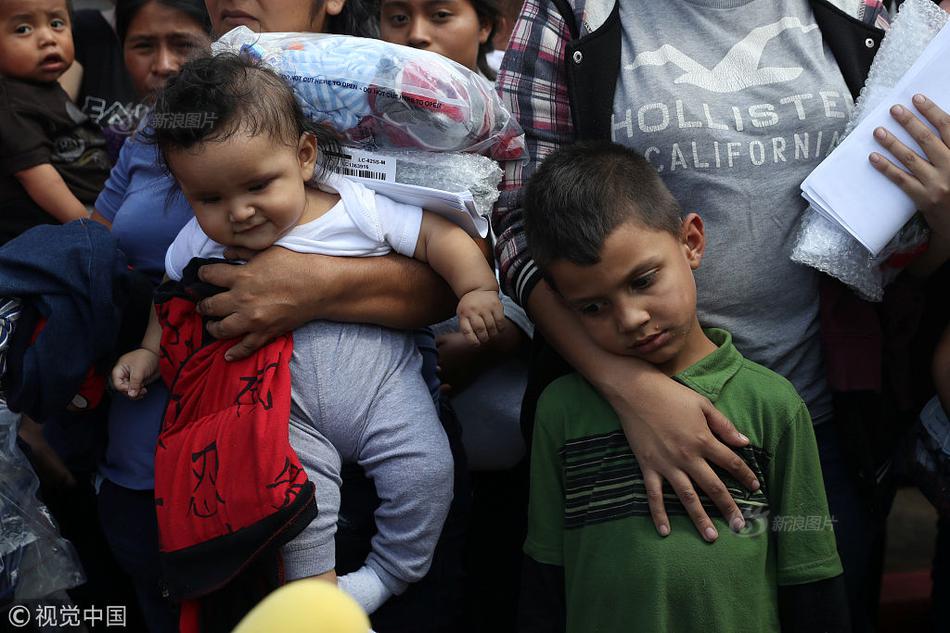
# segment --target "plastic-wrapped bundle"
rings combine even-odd
[[[256,33],[243,26],[230,31],[215,43],[214,51],[239,53],[261,61],[274,69],[291,84],[307,116],[316,122],[328,125],[342,135],[347,143],[366,149],[419,149],[428,151],[480,153],[498,160],[520,159],[526,155],[523,131],[508,111],[504,109],[491,84],[476,73],[438,54],[380,41],[348,36],[305,33]]]
[[[39,482],[31,466],[16,444],[20,415],[12,412],[0,400],[0,605],[13,601],[38,600],[79,585],[85,581],[77,556],[70,543],[61,537],[47,510],[36,498]]]
[[[872,257],[864,247],[841,227],[809,207],[803,216],[797,240],[791,255],[793,260],[816,268],[844,282],[865,299],[875,301],[882,300],[885,285],[899,273],[898,268],[888,266],[887,261],[892,255],[913,252],[925,242],[929,231],[920,216],[915,216],[891,241],[877,257]],[[908,0],[902,5],[876,56],[845,133],[850,133],[861,120],[881,102],[946,23],[950,15],[929,0]]]
[[[487,217],[500,194],[498,187],[504,173],[495,161],[482,156],[459,154],[443,154],[412,152],[394,152],[396,159],[396,182],[419,185],[452,192],[469,191],[474,198],[477,211],[482,216]]]

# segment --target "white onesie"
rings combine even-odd
[[[299,225],[274,243],[296,252],[337,256],[361,257],[385,255],[393,251],[408,257],[413,257],[421,227],[422,211],[420,207],[397,202],[374,192],[357,182],[332,173],[318,186],[322,191],[340,194],[340,201],[322,216],[310,222]],[[200,227],[196,219],[192,218],[181,230],[166,253],[165,266],[168,277],[176,281],[180,280],[184,269],[192,258],[206,258],[223,257],[225,247],[209,238]]]

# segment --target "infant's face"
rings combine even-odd
[[[52,82],[58,79],[74,61],[74,48],[71,32],[71,26],[65,0],[2,0],[0,6],[0,75],[39,82]]]
[[[313,176],[316,147],[312,136],[304,135],[297,146],[293,147],[264,135],[252,136],[238,131],[225,139],[208,141],[190,149],[169,152],[166,158],[203,231],[213,240],[224,245],[257,250],[265,250],[304,219],[309,203],[305,183]]]

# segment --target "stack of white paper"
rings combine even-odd
[[[450,192],[423,186],[396,182],[396,158],[350,147],[344,147],[339,157],[339,162],[334,168],[336,172],[358,181],[369,189],[405,204],[415,205],[440,215],[460,226],[473,237],[485,238],[488,233],[489,224],[487,219],[478,213],[472,193],[468,191]]]
[[[891,92],[801,184],[802,194],[816,211],[841,225],[875,256],[883,249],[915,212],[915,205],[907,195],[870,164],[868,157],[871,152],[879,152],[897,165],[901,163],[874,140],[873,131],[878,127],[885,127],[905,144],[926,159],[925,153],[903,128],[889,115],[891,106],[897,104],[905,106],[926,122],[913,106],[912,97],[919,93],[925,94],[945,111],[950,110],[950,24],[942,29]]]
[[[374,180],[356,177],[364,186],[401,203],[415,205],[442,216],[458,225],[473,237],[486,237],[488,232],[488,221],[477,212],[472,194],[468,191],[453,193],[416,185]]]

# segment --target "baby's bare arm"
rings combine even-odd
[[[111,378],[113,386],[118,392],[122,393],[131,399],[139,399],[147,395],[146,385],[158,378],[160,353],[161,329],[154,306],[152,305],[148,326],[140,348],[127,353],[120,357],[112,371]]]
[[[498,286],[492,269],[478,245],[463,229],[436,214],[424,211],[419,237],[414,254],[415,259],[428,263],[431,268],[446,280],[458,298],[469,292],[477,290],[492,290],[497,294]]]
[[[447,281],[460,300],[457,309],[460,330],[475,345],[486,342],[496,335],[504,326],[504,314],[498,295],[498,286],[493,271],[476,242],[458,226],[432,213],[424,212],[419,238],[414,255],[416,259],[426,262]]]
[[[43,163],[16,173],[15,177],[21,184],[34,202],[45,211],[61,222],[65,223],[76,219],[85,218],[89,215],[84,205],[70,190],[60,175],[50,163]]]

